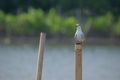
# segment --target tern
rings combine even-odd
[[[81,26],[78,24],[76,24],[77,29],[76,30],[75,36],[74,36],[76,43],[80,43],[84,42],[85,39],[84,34],[82,31]]]

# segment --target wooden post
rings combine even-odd
[[[75,80],[82,80],[82,48],[81,43],[76,43],[75,46]]]
[[[76,42],[75,43],[75,80],[82,80],[82,44],[84,41],[85,40],[84,35],[82,31],[81,26],[78,24],[76,24],[77,27],[76,32],[74,37]]]
[[[43,59],[44,53],[43,55],[44,51],[44,47],[46,34],[45,33],[41,33],[40,36],[39,49],[38,56],[37,69],[36,76],[36,80],[41,80],[42,76],[42,69],[43,63]]]

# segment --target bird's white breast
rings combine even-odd
[[[82,31],[77,30],[75,34],[75,38],[77,42],[78,41],[83,42],[84,40],[84,35]]]

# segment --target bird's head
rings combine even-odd
[[[77,30],[81,30],[81,26],[78,24],[76,24]]]
[[[78,24],[76,24],[76,27],[81,26]]]

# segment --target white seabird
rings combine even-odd
[[[76,32],[74,37],[77,44],[78,43],[82,43],[85,39],[85,38],[80,25],[78,24],[76,24],[77,27]]]

